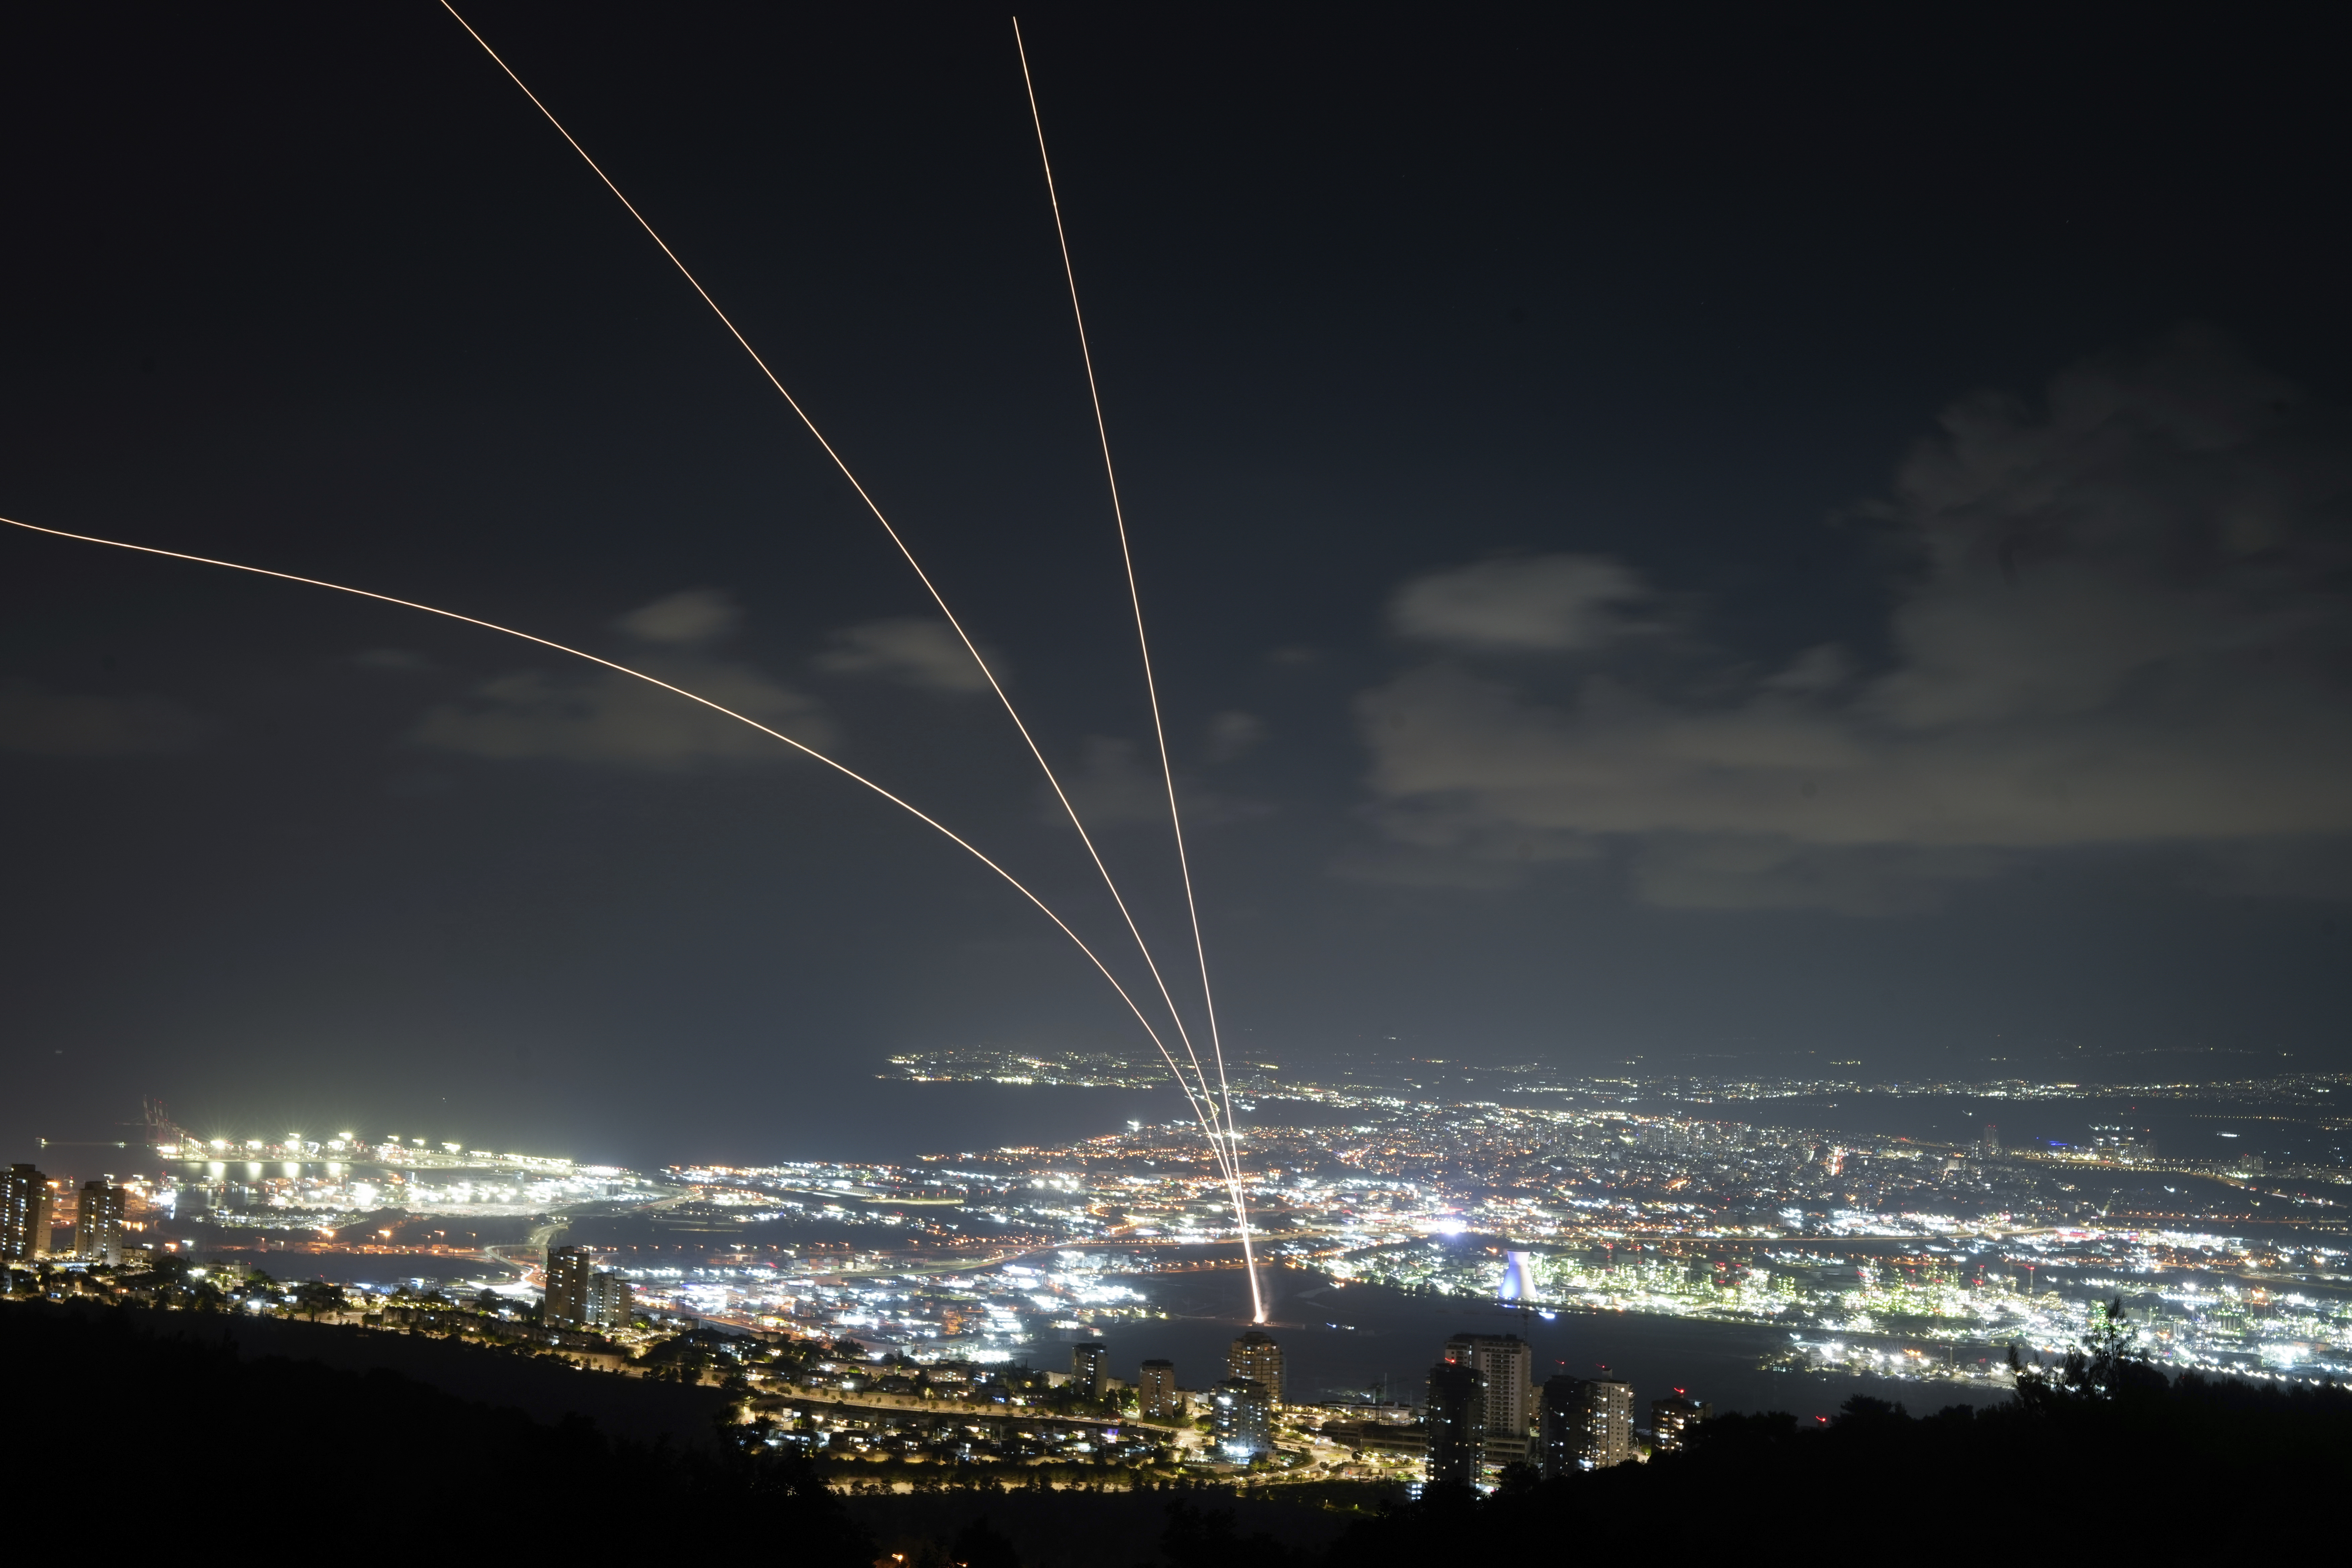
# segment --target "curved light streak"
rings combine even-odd
[[[537,635],[467,615],[384,594],[277,570],[75,532],[0,516],[0,523],[40,534],[222,568],[314,586],[425,613],[499,633],[593,663],[675,694],[780,741],[901,808],[972,856],[1035,907],[1079,949],[1129,1008],[1168,1064],[1213,1147],[1220,1141],[1212,1122],[1216,1110],[1193,1094],[1173,1056],[1138,1003],[1094,950],[1034,892],[978,847],[924,811],[872,780],[796,739],[691,690],[611,659]]]
[[[1018,19],[1013,17],[1013,26],[1065,270],[1133,614],[1139,648],[1162,770],[1169,814],[1182,882],[1223,1109],[1223,1124],[1229,1134],[1236,1131],[1200,918],[1181,818],[1173,773],[1130,544],[1069,245],[1043,127],[1041,112]],[[1239,1173],[1238,1147],[1228,1174],[1240,1226],[1255,1321],[1264,1322],[1265,1312],[1255,1270]]]
[[[1144,960],[1210,1105],[1215,1106],[1181,1014],[1127,902],[1055,772],[981,650],[894,525],[839,452],[719,303],[633,203],[520,77],[447,0],[440,0],[445,8],[541,114],[664,254],[792,410],[855,491],[906,561],[978,667],[1035,760],[1084,845]],[[1222,1169],[1231,1177],[1234,1168],[1225,1140],[1213,1140]]]

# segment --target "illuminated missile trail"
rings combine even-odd
[[[1183,833],[1175,784],[1131,549],[1071,256],[1034,81],[1018,18],[1013,26],[1070,297],[1134,618],[1139,649],[1162,769],[1169,815],[1188,911],[1208,1028],[1223,1104],[1223,1124],[1230,1135],[1234,1130],[1231,1097],[1199,913]],[[1240,1180],[1237,1148],[1228,1175],[1239,1223],[1256,1321],[1264,1322],[1265,1312],[1255,1270],[1249,1227]]]
[[[856,492],[910,567],[975,663],[1033,755],[1084,845],[1145,962],[1213,1115],[1217,1106],[1183,1019],[1153,954],[1116,882],[1055,773],[976,644],[877,502],[771,367],[676,252],[522,79],[447,0],[440,0],[445,8],[558,132],[669,260],[800,420]],[[1231,1137],[1212,1137],[1213,1149],[1229,1180],[1236,1176]],[[1219,1121],[1229,1135],[1230,1124]]]
[[[971,855],[1035,907],[1072,942],[1105,978],[1141,1025],[1177,1079],[1213,1147],[1223,1142],[1212,1125],[1215,1106],[1192,1093],[1174,1057],[1138,1003],[1092,948],[1034,892],[979,848],[943,824],[885,787],[789,735],[688,689],[608,658],[524,631],[467,615],[380,593],[281,571],[66,531],[0,516],[0,523],[40,534],[250,574],[327,589],[425,613],[499,633],[593,663],[672,693],[776,739],[903,809]]]

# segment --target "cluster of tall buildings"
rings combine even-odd
[[[625,1327],[630,1321],[635,1304],[630,1282],[620,1274],[596,1270],[593,1254],[585,1247],[571,1246],[553,1248],[548,1258],[542,1317],[549,1322],[596,1328]]]
[[[1212,1444],[1225,1459],[1241,1464],[1273,1448],[1275,1408],[1283,1396],[1284,1367],[1280,1345],[1262,1331],[1253,1330],[1234,1341],[1228,1352],[1227,1376],[1208,1393]]]
[[[1273,1450],[1276,1411],[1284,1391],[1284,1365],[1281,1346],[1268,1335],[1254,1329],[1232,1342],[1227,1354],[1225,1377],[1200,1395],[1208,1421],[1211,1446],[1223,1458],[1239,1464]],[[1136,1385],[1138,1415],[1151,1422],[1176,1422],[1190,1414],[1190,1397],[1177,1386],[1174,1363],[1163,1358],[1142,1362]],[[1092,1398],[1111,1389],[1106,1344],[1087,1341],[1072,1346],[1071,1384]]]
[[[54,1196],[51,1181],[30,1163],[13,1163],[0,1184],[0,1261],[27,1262],[52,1257]],[[122,1261],[126,1226],[127,1197],[124,1190],[104,1178],[89,1181],[77,1193],[73,1235],[68,1254],[75,1260],[112,1265]]]
[[[1633,1459],[1633,1392],[1630,1384],[1617,1380],[1555,1376],[1545,1381],[1540,1398],[1539,1468],[1547,1478],[1579,1470],[1608,1468]]]
[[[1511,1465],[1529,1465],[1548,1478],[1622,1464],[1635,1458],[1635,1399],[1632,1384],[1617,1379],[1555,1376],[1536,1382],[1533,1348],[1517,1334],[1461,1333],[1445,1342],[1443,1359],[1430,1372],[1423,1428],[1427,1481],[1471,1486],[1492,1480]],[[1230,1342],[1224,1378],[1199,1394],[1213,1453],[1229,1462],[1244,1463],[1274,1448],[1275,1415],[1285,1393],[1284,1356],[1276,1341],[1255,1329]],[[1142,1362],[1136,1387],[1139,1416],[1152,1422],[1177,1422],[1189,1413],[1188,1395],[1177,1387],[1173,1363],[1160,1359]],[[1665,1454],[1683,1448],[1692,1427],[1709,1417],[1710,1407],[1676,1391],[1649,1405],[1652,1453]],[[1091,1397],[1111,1390],[1107,1345],[1087,1341],[1072,1346],[1070,1384]]]
[[[1428,1481],[1471,1486],[1513,1464],[1532,1464],[1547,1478],[1613,1466],[1633,1458],[1634,1402],[1633,1386],[1620,1380],[1554,1376],[1535,1384],[1532,1348],[1517,1335],[1465,1333],[1451,1339],[1429,1377],[1426,1417]],[[1654,1452],[1670,1452],[1682,1447],[1690,1426],[1706,1418],[1709,1408],[1678,1393],[1651,1405]]]

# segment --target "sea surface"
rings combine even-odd
[[[1533,1346],[1536,1381],[1557,1374],[1622,1379],[1634,1384],[1638,1424],[1646,1425],[1648,1403],[1682,1390],[1723,1410],[1788,1410],[1805,1417],[1833,1414],[1843,1400],[1858,1394],[1903,1402],[1916,1413],[1954,1404],[1998,1404],[2008,1391],[1987,1384],[1762,1370],[1760,1363],[1791,1342],[1788,1330],[1631,1313],[1561,1312],[1550,1320],[1495,1304],[1416,1295],[1370,1283],[1337,1286],[1320,1275],[1273,1270],[1267,1330],[1283,1347],[1287,1397],[1304,1401],[1377,1392],[1418,1404],[1445,1341],[1456,1332],[1516,1333]],[[1219,1380],[1231,1341],[1250,1329],[1246,1279],[1236,1270],[1190,1276],[1144,1275],[1123,1279],[1171,1315],[1169,1319],[1102,1324],[1114,1375],[1131,1380],[1144,1359],[1172,1360],[1180,1385],[1202,1388]],[[1030,1364],[1061,1371],[1068,1354],[1064,1345],[1042,1341],[1031,1347]],[[1962,1364],[2002,1352],[1980,1344],[1958,1350]],[[1071,1342],[1085,1336],[1063,1330],[1054,1339]]]

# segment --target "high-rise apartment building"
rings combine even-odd
[[[1469,1486],[1479,1480],[1483,1459],[1485,1418],[1484,1378],[1475,1367],[1463,1361],[1449,1359],[1436,1363],[1429,1376],[1426,1413],[1427,1456],[1423,1476],[1431,1483]]]
[[[1555,1477],[1572,1470],[1608,1468],[1632,1459],[1633,1391],[1630,1384],[1612,1380],[1587,1380],[1560,1376],[1547,1380],[1542,1394],[1540,1458],[1543,1474]]]
[[[543,1318],[548,1323],[604,1328],[627,1327],[635,1309],[631,1283],[618,1273],[596,1271],[593,1253],[585,1247],[569,1246],[552,1249],[547,1265]]]
[[[1184,1413],[1185,1402],[1177,1390],[1173,1363],[1168,1360],[1155,1359],[1141,1363],[1138,1383],[1138,1409],[1140,1419],[1155,1422],[1166,1422],[1179,1420]]]
[[[1266,1389],[1255,1379],[1236,1377],[1222,1382],[1212,1390],[1209,1399],[1212,1441],[1218,1452],[1229,1461],[1243,1463],[1271,1449],[1273,1401]]]
[[[26,1262],[47,1255],[51,1240],[51,1195],[47,1179],[30,1163],[15,1163],[0,1182],[0,1261]]]
[[[1683,1450],[1689,1429],[1712,1416],[1711,1407],[1707,1403],[1692,1401],[1678,1393],[1675,1396],[1652,1401],[1651,1407],[1654,1455],[1664,1455]]]
[[[107,1178],[86,1182],[78,1194],[73,1244],[74,1256],[84,1261],[114,1264],[121,1261],[127,1194]]]
[[[604,1328],[627,1327],[634,1314],[634,1291],[628,1279],[615,1272],[595,1272],[589,1280],[587,1321],[590,1325]]]
[[[1073,1386],[1087,1398],[1099,1397],[1105,1392],[1108,1381],[1108,1346],[1100,1342],[1084,1342],[1072,1346],[1071,1380]]]
[[[1465,1333],[1448,1340],[1444,1349],[1444,1360],[1472,1367],[1482,1378],[1483,1405],[1479,1434],[1483,1464],[1495,1468],[1527,1460],[1533,1416],[1532,1348],[1517,1335]]]
[[[544,1318],[551,1322],[584,1325],[590,1321],[591,1292],[594,1273],[593,1254],[584,1247],[568,1246],[553,1248],[549,1255],[545,1275]]]
[[[1982,1148],[1986,1157],[2000,1157],[2003,1152],[1997,1123],[1988,1122],[1983,1125]]]
[[[1264,1389],[1269,1400],[1279,1404],[1284,1395],[1284,1384],[1282,1352],[1275,1341],[1262,1331],[1253,1330],[1233,1342],[1228,1356],[1228,1370],[1230,1378],[1253,1380]]]
[[[1578,1416],[1582,1379],[1560,1375],[1548,1378],[1539,1393],[1539,1427],[1536,1461],[1546,1479],[1560,1476],[1581,1468],[1581,1429]]]
[[[1593,1468],[1606,1468],[1633,1460],[1633,1390],[1631,1385],[1619,1380],[1588,1380],[1587,1392],[1589,1455]]]

